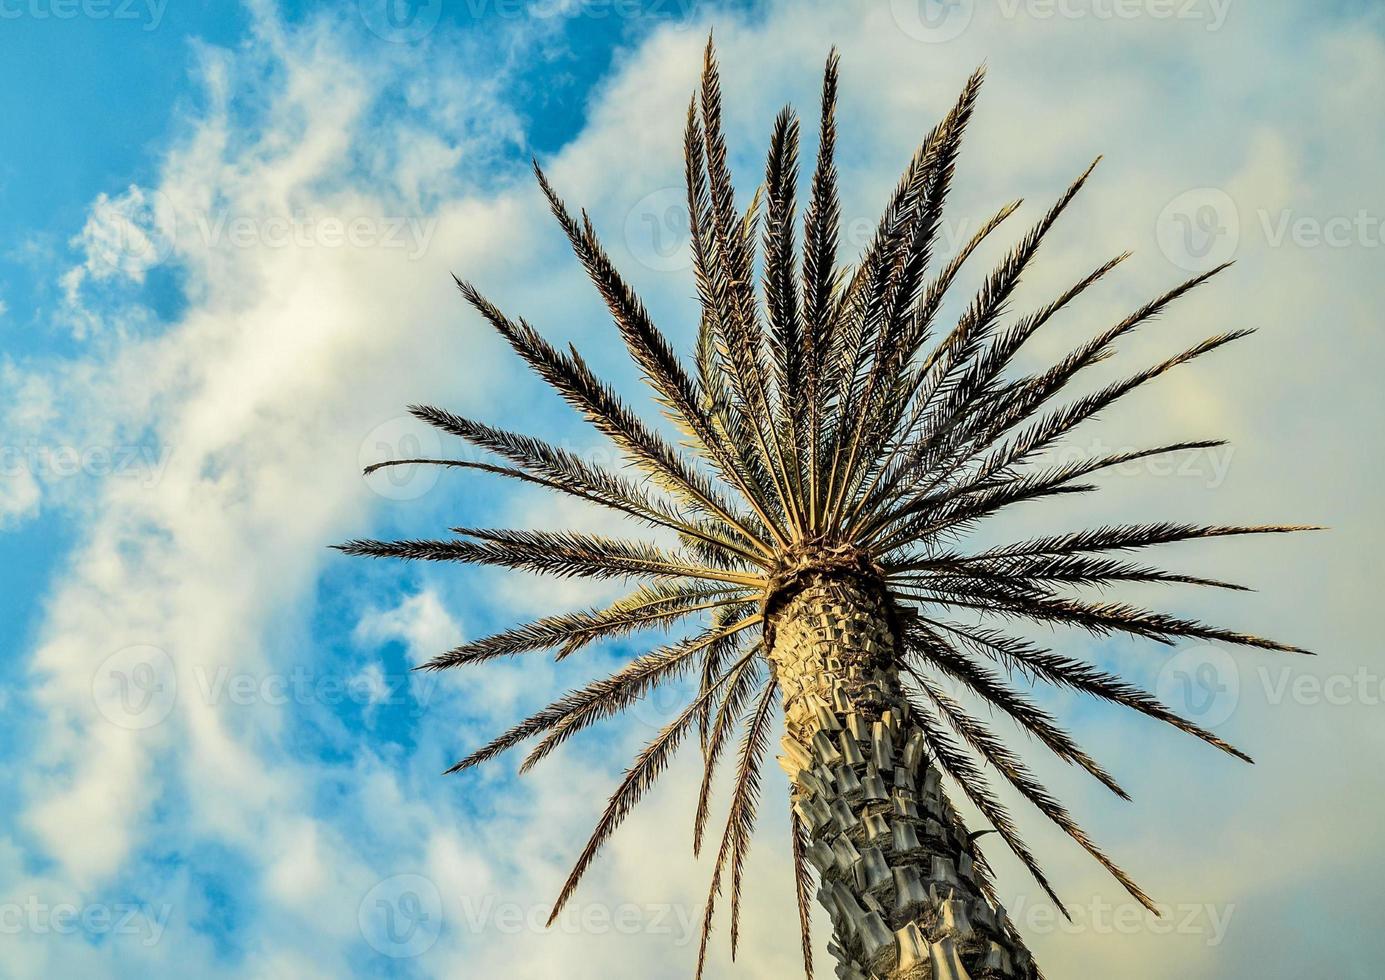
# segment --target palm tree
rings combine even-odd
[[[657,530],[659,540],[622,540],[590,533],[456,528],[448,540],[350,541],[341,550],[358,555],[472,563],[584,578],[639,580],[639,587],[607,607],[555,614],[463,645],[423,665],[435,671],[553,649],[561,660],[597,642],[653,628],[680,630],[670,642],[536,712],[450,768],[460,773],[535,738],[522,772],[595,723],[619,714],[659,686],[687,680],[691,701],[638,753],[556,900],[555,919],[603,847],[695,730],[706,765],[692,827],[695,852],[703,846],[718,763],[734,766],[728,818],[718,840],[697,968],[701,976],[718,896],[728,890],[734,956],[746,860],[760,804],[764,761],[780,711],[786,727],[778,760],[789,776],[793,854],[805,971],[812,977],[809,896],[813,889],[830,916],[838,977],[1032,978],[1040,974],[998,900],[978,836],[994,831],[1058,906],[1062,904],[982,772],[978,757],[1093,857],[1143,906],[1153,903],[1089,838],[1002,738],[952,695],[960,687],[1124,799],[1124,790],[1036,701],[1001,675],[1084,693],[1161,720],[1243,760],[1247,756],[1118,676],[995,627],[995,618],[1074,626],[1098,635],[1127,634],[1167,643],[1187,637],[1285,652],[1299,648],[1123,603],[1084,598],[1080,588],[1128,582],[1231,586],[1115,556],[1162,543],[1300,528],[1136,522],[1054,534],[969,552],[961,540],[978,522],[1017,502],[1096,489],[1086,478],[1119,463],[1222,445],[1194,440],[1055,464],[1044,455],[1077,426],[1137,387],[1250,333],[1222,333],[1124,379],[1056,404],[1078,374],[1221,267],[1172,288],[1036,374],[1016,371],[1014,355],[1047,321],[1126,258],[1115,256],[1042,308],[1010,320],[1005,307],[1043,239],[1092,171],[1084,172],[993,270],[954,324],[938,333],[939,308],[961,265],[1017,207],[1007,204],[946,262],[936,255],[941,217],[961,139],[983,79],[979,70],[912,158],[857,266],[838,269],[839,207],[834,161],[838,56],[828,57],[821,100],[820,145],[797,257],[795,211],[799,122],[788,108],[775,119],[763,185],[744,213],[736,207],[722,128],[718,69],[709,40],[700,87],[688,109],[685,148],[692,259],[702,315],[692,367],[684,364],[605,252],[587,215],[571,215],[536,164],[537,181],[681,445],[636,414],[574,349],[558,350],[525,321],[510,319],[467,282],[460,291],[530,367],[621,451],[629,471],[609,470],[545,442],[430,407],[413,407],[416,417],[487,452],[494,461],[421,460],[500,475],[587,501]],[[943,788],[944,776],[978,809],[990,828],[970,833]],[[757,240],[762,248],[761,301],[756,288]]]

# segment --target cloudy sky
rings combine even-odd
[[[505,761],[480,774],[441,778],[448,764],[549,695],[642,651],[638,639],[558,666],[539,658],[426,681],[408,668],[456,643],[542,611],[602,598],[588,587],[484,571],[353,562],[325,547],[351,536],[432,535],[455,523],[582,527],[605,518],[476,476],[415,470],[360,476],[360,466],[396,454],[458,452],[403,414],[407,403],[432,402],[597,455],[607,451],[510,359],[450,286],[455,271],[635,392],[610,324],[545,212],[526,166],[536,154],[568,200],[585,205],[666,330],[686,344],[695,321],[679,202],[681,120],[710,28],[723,58],[733,162],[748,198],[776,110],[790,101],[811,117],[823,58],[835,43],[843,58],[841,158],[849,259],[916,142],[979,63],[990,73],[960,164],[949,241],[1016,195],[1032,217],[1100,152],[1106,157],[1023,288],[1022,309],[1128,246],[1135,256],[1030,352],[1040,362],[1187,274],[1232,257],[1234,269],[1125,346],[1118,369],[1227,328],[1258,327],[1257,336],[1161,382],[1074,437],[1077,450],[1145,445],[1162,436],[1228,436],[1233,444],[1179,466],[1111,474],[1101,500],[1024,511],[1007,524],[1033,533],[1123,517],[1325,523],[1319,534],[1181,548],[1168,561],[1254,585],[1250,594],[1161,596],[1170,607],[1313,647],[1311,661],[1190,644],[1170,650],[1059,633],[1045,641],[1125,672],[1251,752],[1247,767],[1152,723],[1067,698],[1049,699],[1135,795],[1127,805],[1034,760],[1094,833],[1168,910],[1161,920],[1142,914],[1067,841],[1023,816],[1075,919],[1061,923],[1017,867],[993,850],[1007,904],[1052,977],[1379,977],[1385,686],[1378,652],[1385,210],[1385,20],[1377,3],[1222,0],[791,0],[752,6],[672,0],[365,0],[341,5],[201,0],[0,0],[0,697],[0,976],[687,977],[709,868],[690,857],[692,759],[685,759],[629,823],[555,929],[539,926],[623,762],[671,711],[658,700],[577,743],[522,782]],[[793,976],[797,955],[782,806],[766,805],[738,965],[717,942],[711,976]]]

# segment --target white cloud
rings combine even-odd
[[[38,484],[33,475],[21,462],[16,461],[6,467],[5,480],[0,492],[0,528],[4,528],[34,516],[39,512],[40,492]]]
[[[349,973],[364,899],[393,875],[425,875],[437,888],[449,930],[420,960],[435,975],[683,976],[695,952],[650,925],[650,904],[697,916],[707,872],[684,857],[689,780],[656,795],[610,851],[580,901],[644,909],[637,934],[515,935],[477,901],[528,908],[552,896],[619,765],[647,731],[636,721],[611,744],[568,749],[524,791],[481,774],[460,785],[436,778],[460,728],[469,739],[572,676],[540,659],[457,680],[420,731],[417,758],[402,761],[365,742],[346,768],[295,755],[285,706],[207,698],[196,679],[224,667],[259,680],[313,656],[305,612],[333,541],[364,529],[377,512],[412,527],[439,508],[440,494],[382,499],[355,477],[362,442],[410,402],[434,400],[500,420],[540,414],[514,369],[457,301],[447,273],[463,272],[557,338],[579,337],[600,366],[634,377],[530,188],[469,180],[520,136],[497,82],[458,65],[420,65],[407,50],[353,49],[328,19],[290,28],[254,4],[255,47],[198,53],[208,106],[167,156],[157,185],[99,199],[79,235],[84,260],[63,276],[70,318],[94,344],[88,357],[4,382],[35,395],[18,431],[47,445],[109,446],[148,426],[170,454],[153,485],[108,479],[79,495],[23,475],[0,495],[0,515],[31,516],[50,492],[80,520],[81,541],[54,589],[31,663],[41,723],[18,823],[54,867],[43,879],[22,873],[13,842],[0,837],[0,863],[23,894],[101,896],[144,855],[213,841],[243,861],[255,905],[249,972],[273,977]],[[1252,354],[1177,378],[1118,420],[1123,438],[1169,424],[1230,429],[1244,447],[1215,496],[1155,479],[1097,507],[1335,520],[1361,551],[1309,541],[1221,560],[1257,577],[1264,593],[1221,607],[1293,640],[1317,632],[1340,652],[1319,671],[1353,663],[1367,641],[1365,588],[1333,584],[1372,579],[1380,428],[1340,427],[1342,418],[1380,415],[1372,364],[1379,360],[1377,251],[1271,247],[1256,232],[1259,213],[1287,208],[1319,222],[1355,209],[1380,160],[1380,133],[1367,126],[1385,69],[1380,40],[1343,30],[1281,44],[1279,15],[1235,9],[1219,32],[1184,24],[1002,15],[988,7],[951,43],[921,43],[891,19],[901,5],[780,5],[751,21],[717,18],[736,164],[749,187],[778,101],[791,96],[811,120],[817,67],[832,41],[844,50],[843,162],[848,222],[872,217],[910,148],[974,65],[988,59],[992,73],[959,171],[958,208],[969,215],[1025,192],[1028,221],[1097,150],[1112,151],[1090,193],[1074,208],[1020,305],[1132,241],[1142,250],[1123,281],[1082,307],[1081,324],[1099,323],[1183,275],[1155,246],[1161,208],[1189,188],[1224,187],[1240,212],[1242,261],[1234,277],[1133,340],[1123,364],[1247,319],[1269,326]],[[1250,701],[1234,723],[1282,767],[1200,782],[1214,767],[1183,744],[1152,749],[1109,716],[1083,728],[1139,789],[1140,807],[1117,810],[1074,788],[1078,811],[1170,901],[1235,903],[1227,943],[1209,949],[1203,935],[1035,935],[1051,974],[1235,976],[1254,953],[1235,939],[1265,925],[1259,897],[1285,881],[1329,890],[1321,869],[1380,849],[1337,817],[1305,847],[1314,800],[1336,799],[1339,814],[1368,812],[1379,799],[1368,753],[1340,753],[1379,721],[1361,706],[1323,715],[1301,705],[1273,715]],[[631,209],[679,180],[679,130],[704,34],[660,30],[629,52],[592,98],[586,128],[549,165],[564,195],[587,206],[673,333],[686,340],[693,324],[686,271],[650,268]],[[57,950],[31,934],[15,954],[27,974],[217,972],[214,949],[189,925],[183,900],[160,945]],[[752,892],[743,976],[787,976],[795,957],[779,811],[767,792],[766,884]],[[355,624],[358,645],[402,640],[414,664],[456,643],[488,603],[480,594],[458,615],[431,584]],[[148,728],[113,725],[91,694],[113,654],[152,645],[177,665],[168,717]],[[179,263],[188,274],[189,309],[164,331],[125,331],[140,311],[101,304],[96,286],[141,281],[156,258]],[[1039,831],[1041,849],[1078,896],[1114,894],[1071,850]],[[591,597],[548,582],[520,591],[505,577],[497,594],[518,612]],[[592,517],[517,497],[508,512],[547,526],[579,525]],[[372,247],[321,235],[332,218],[377,232]],[[391,248],[377,234],[401,216],[430,231]],[[264,100],[264,115],[248,130],[229,109],[248,90]],[[1362,471],[1325,500],[1320,481],[1360,454]],[[453,826],[459,794],[483,796],[483,818]],[[405,94],[406,114],[382,119],[373,110],[380,91]],[[278,222],[298,214],[318,231],[282,238]],[[1267,58],[1293,64],[1280,81],[1261,70]],[[1173,77],[1201,80],[1187,96],[1169,89]],[[152,676],[123,672],[132,696]],[[379,664],[341,668],[379,679]]]
[[[356,624],[355,633],[358,642],[379,643],[390,640],[400,640],[406,643],[411,661],[416,664],[431,658],[446,650],[456,646],[463,641],[462,630],[445,607],[436,592],[429,590],[408,597],[392,609],[369,612]]]

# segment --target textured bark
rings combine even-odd
[[[993,896],[986,866],[940,786],[940,774],[928,754],[901,685],[895,656],[901,647],[895,610],[866,576],[810,572],[779,593],[769,611],[769,655],[781,685],[787,728],[780,761],[790,776],[794,807],[808,832],[807,857],[820,875],[819,899],[832,919],[838,977],[857,980],[874,977],[946,980],[1031,980],[1039,975],[1027,950]]]

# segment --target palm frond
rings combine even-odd
[[[710,805],[714,779],[723,750],[727,747],[735,727],[740,723],[747,701],[756,690],[762,690],[764,685],[753,661],[739,667],[725,689],[725,693],[707,737],[704,754],[704,773],[694,818],[694,856],[700,854],[706,823],[710,813]],[[704,690],[714,687],[714,683],[704,684]]]
[[[791,110],[785,108],[776,119],[766,169],[767,212],[763,246],[764,256],[763,288],[769,328],[767,336],[774,383],[780,410],[778,444],[786,455],[793,498],[799,502],[799,519],[807,519],[801,511],[803,496],[802,470],[804,461],[802,427],[804,359],[803,322],[798,303],[794,247],[795,187],[798,177],[798,153],[799,123]]]
[[[597,379],[573,348],[567,355],[555,349],[524,321],[511,321],[473,287],[457,279],[457,285],[467,300],[483,315],[533,369],[629,457],[633,462],[686,504],[723,521],[768,553],[769,549],[751,531],[751,520],[736,513],[720,492],[703,475],[694,470],[679,453],[651,429],[604,383]]]
[[[1130,895],[1149,911],[1157,912],[1158,908],[1150,897],[1142,891],[1126,873],[1106,856],[1073,820],[1065,808],[1043,788],[1019,759],[981,722],[968,714],[954,701],[925,678],[910,669],[911,674],[953,727],[1031,803],[1050,820],[1072,838],[1114,877]]]
[[[750,620],[728,626],[705,630],[696,636],[665,647],[637,658],[613,675],[568,693],[539,712],[532,715],[454,765],[446,772],[453,773],[472,768],[536,736],[553,730],[570,718],[579,718],[581,728],[623,711],[660,685],[676,679],[688,670],[697,654],[753,625]]]
[[[839,74],[839,56],[835,49],[828,55],[822,86],[818,157],[811,187],[810,203],[805,216],[803,265],[804,357],[803,408],[807,423],[806,444],[803,451],[807,481],[807,503],[810,522],[815,527],[821,514],[821,448],[825,423],[831,411],[830,394],[836,387],[828,366],[837,324],[832,312],[838,277],[836,266],[840,227],[840,202],[835,161],[836,129],[836,108]]]
[[[1178,637],[1217,641],[1274,651],[1310,654],[1307,649],[1254,635],[1204,624],[1197,621],[1143,609],[1128,604],[1111,602],[1087,603],[1072,599],[1017,590],[1000,596],[965,579],[934,583],[935,593],[925,594],[906,592],[905,596],[944,606],[974,609],[987,613],[1022,617],[1038,622],[1074,625],[1101,637],[1120,632],[1170,645]]]
[[[778,505],[790,528],[798,528],[801,523],[787,479],[788,468],[773,420],[777,417],[777,407],[768,378],[765,337],[754,289],[754,242],[751,221],[741,221],[735,208],[734,193],[721,126],[721,101],[719,72],[710,38],[705,53],[700,97],[703,144],[711,220],[706,230],[712,246],[698,248],[722,298],[710,319],[726,364],[726,376],[733,394],[749,416],[749,426],[776,495]],[[747,217],[754,218],[754,204]]]
[[[550,927],[567,903],[598,852],[664,770],[683,739],[698,709],[713,696],[710,690],[701,694],[671,722],[641,751],[610,800],[601,819],[560,892],[547,923]],[[748,660],[754,653],[748,653],[741,659]]]
[[[1037,647],[1025,640],[983,627],[972,627],[937,619],[925,619],[928,624],[953,634],[981,655],[1046,683],[1078,691],[1141,713],[1166,723],[1248,763],[1254,760],[1221,738],[1173,712],[1147,693],[1120,677],[1083,662]]]
[[[1164,522],[1142,524],[1109,525],[1094,529],[1040,537],[1011,545],[997,546],[978,553],[977,559],[985,559],[1092,552],[1134,550],[1162,544],[1227,536],[1291,533],[1323,529],[1315,525],[1195,525]]]
[[[799,914],[802,956],[807,980],[813,980],[813,959],[811,929],[811,913],[812,871],[806,856],[807,848],[807,831],[796,811],[790,806],[790,828],[796,902]]]
[[[918,643],[913,652],[918,661],[925,662],[958,680],[989,704],[1007,715],[1064,761],[1081,767],[1120,798],[1128,800],[1129,796],[1114,779],[1081,748],[1070,735],[1059,728],[1055,719],[1046,711],[1017,691],[1008,687],[996,676],[953,650],[945,639],[916,622],[911,629]]]
[[[760,772],[768,740],[768,724],[772,717],[778,685],[772,679],[763,689],[755,707],[746,721],[738,762],[737,773],[729,815],[716,861],[709,896],[705,907],[696,975],[699,980],[705,967],[705,958],[717,899],[720,893],[723,869],[729,866],[732,874],[732,953],[734,958],[737,945],[742,873],[755,823],[759,798]]]
[[[762,585],[763,578],[724,569],[708,568],[647,543],[619,541],[576,532],[544,532],[520,530],[454,528],[455,532],[481,541],[416,539],[393,541],[355,539],[335,547],[350,555],[432,561],[444,561],[498,566],[553,575],[599,578],[624,578],[634,576],[661,578],[685,576],[752,587]]]
[[[984,73],[979,69],[967,82],[955,106],[925,139],[897,189],[875,238],[862,260],[855,280],[843,301],[853,306],[843,313],[848,327],[841,333],[844,356],[839,400],[846,423],[840,427],[829,477],[828,524],[834,523],[846,501],[846,492],[856,481],[856,468],[867,423],[874,423],[881,410],[876,392],[893,393],[912,353],[907,334],[910,319],[905,315],[913,306],[933,248],[962,135],[974,107]],[[843,460],[840,475],[836,463]]]
[[[745,593],[737,589],[692,582],[646,585],[606,607],[551,616],[460,645],[424,663],[422,669],[435,670],[480,663],[497,658],[560,647],[558,659],[562,659],[593,643],[652,627],[667,627],[685,618],[707,610],[718,609],[743,601]]]
[[[930,749],[941,770],[958,784],[964,793],[1021,862],[1035,881],[1066,917],[1070,915],[1025,842],[1020,837],[1008,811],[994,795],[980,770],[945,731],[936,717],[917,698],[910,698],[911,718],[923,730]]]

